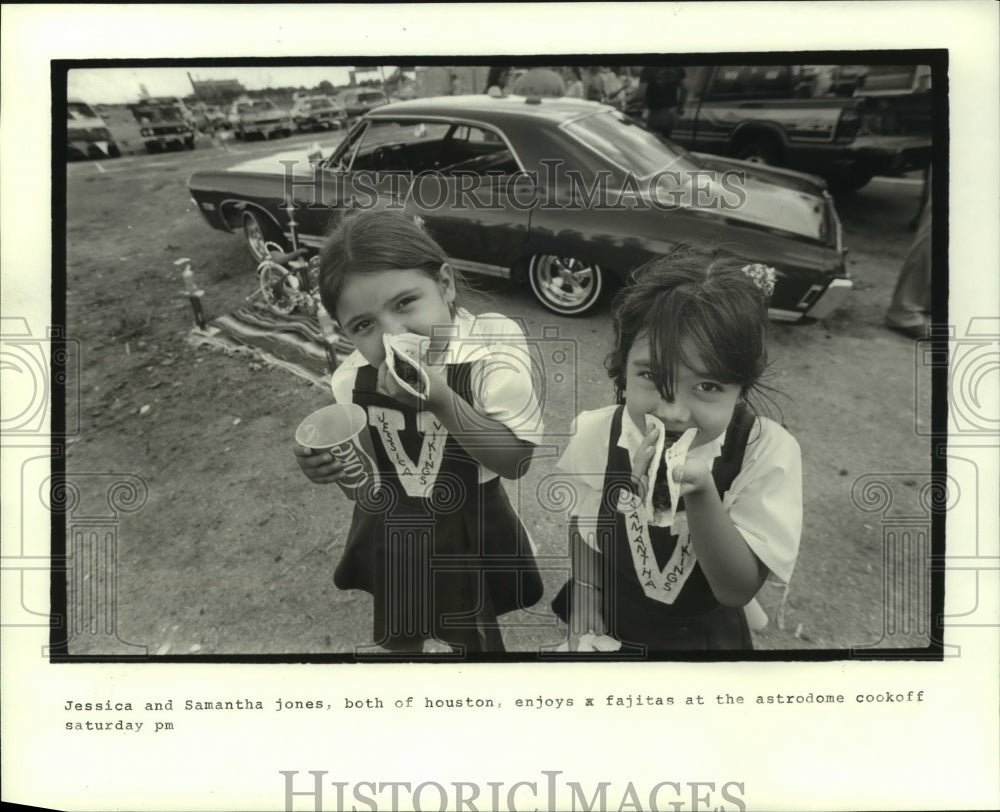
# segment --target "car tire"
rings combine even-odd
[[[193,136],[185,140],[184,144],[187,150],[195,150],[195,139]]]
[[[734,157],[745,161],[773,166],[781,166],[781,149],[772,136],[757,134],[746,137],[737,144],[734,151]]]
[[[275,225],[262,214],[253,210],[248,210],[243,213],[242,221],[244,235],[248,249],[255,262],[259,263],[271,256],[267,246],[268,243],[276,244],[284,250],[285,240]]]
[[[575,258],[539,254],[533,256],[529,262],[528,275],[532,291],[541,305],[552,312],[565,316],[578,316],[590,312],[600,300],[605,284],[605,272],[596,264],[583,262]]]

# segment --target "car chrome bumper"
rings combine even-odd
[[[835,278],[830,283],[823,294],[805,314],[810,318],[821,319],[825,318],[844,304],[847,296],[854,286],[852,280],[844,278]]]

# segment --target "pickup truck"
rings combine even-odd
[[[686,99],[670,138],[688,149],[808,172],[823,177],[833,191],[850,191],[864,186],[874,175],[896,174],[928,166],[931,151],[929,91],[919,100],[927,107],[927,131],[895,134],[886,125],[885,111],[868,98],[825,94],[813,96],[809,73],[798,66],[732,66],[687,68],[685,81]]]

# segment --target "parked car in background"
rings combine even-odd
[[[786,167],[821,175],[836,192],[860,188],[876,174],[897,174],[929,164],[932,143],[929,134],[885,132],[878,119],[878,111],[861,99],[848,95],[861,76],[853,76],[851,85],[839,88],[839,72],[804,72],[800,66],[754,66],[688,67],[685,82],[687,97],[671,137],[684,147],[774,166]]]
[[[180,149],[195,149],[195,131],[193,118],[181,100],[176,97],[152,97],[127,106],[140,127],[140,135],[148,153],[160,152],[173,148]]]
[[[339,100],[345,111],[347,116],[353,118],[359,117],[371,110],[382,105],[387,104],[389,100],[384,92],[380,90],[364,89],[346,90],[340,95]]]
[[[291,115],[298,131],[332,130],[346,126],[347,116],[344,108],[325,96],[309,96],[297,98],[292,108]]]
[[[290,115],[268,99],[247,99],[234,101],[229,119],[233,127],[236,138],[247,140],[252,136],[259,136],[265,140],[275,135],[287,137],[291,134],[294,126]]]
[[[78,99],[69,99],[67,103],[67,158],[73,160],[96,158],[120,157],[120,149],[112,137],[109,127],[102,117],[88,104]]]
[[[269,242],[288,250],[291,232],[287,198],[293,203],[298,245],[317,250],[332,223],[350,209],[392,205],[423,221],[459,271],[524,280],[544,308],[567,317],[592,311],[612,284],[624,282],[630,270],[681,242],[724,246],[776,269],[777,285],[771,303],[772,318],[793,321],[805,316],[824,317],[838,305],[853,285],[847,276],[841,226],[832,199],[821,179],[795,172],[688,152],[646,129],[642,123],[600,103],[564,98],[492,97],[482,94],[421,99],[383,105],[368,113],[331,153],[310,164],[306,149],[264,157],[224,169],[201,169],[190,176],[189,191],[209,225],[225,232],[242,233],[255,260],[269,257]]]

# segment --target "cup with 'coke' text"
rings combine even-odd
[[[371,493],[379,484],[371,452],[367,447],[367,414],[360,405],[335,403],[324,407],[312,413],[299,424],[295,434],[296,442],[314,452],[329,451],[335,459],[343,465],[343,476],[337,483],[349,498],[356,500],[366,491]]]

